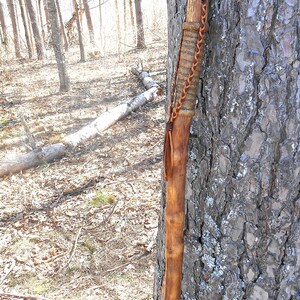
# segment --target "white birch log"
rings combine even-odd
[[[68,136],[64,138],[63,142],[73,147],[75,147],[79,144],[84,142],[102,132],[114,124],[121,119],[125,117],[138,108],[153,99],[157,95],[158,91],[158,86],[155,86],[127,102],[122,103],[109,111],[102,114],[95,120],[91,123],[75,133]]]
[[[132,68],[131,71],[134,74],[139,78],[147,90],[153,87],[157,87],[158,91],[157,92],[158,95],[162,95],[162,89],[158,83],[153,80],[151,76],[150,76],[148,72],[144,71],[139,67],[135,68]]]
[[[48,145],[44,147],[36,149],[28,153],[22,155],[14,159],[9,160],[6,162],[0,162],[0,177],[4,177],[4,176],[22,171],[30,168],[35,167],[44,163],[48,163],[52,161],[65,155],[66,147],[63,143],[56,144]]]
[[[158,95],[162,95],[162,88],[150,77],[149,73],[135,69],[134,73],[136,74],[143,83],[146,89],[148,90],[134,98],[117,106],[109,111],[102,114],[95,120],[91,123],[75,133],[68,135],[63,139],[62,143],[50,145],[37,149],[25,154],[21,155],[12,161],[11,160],[1,161],[0,159],[0,178],[10,174],[13,174],[39,165],[46,162],[48,163],[65,155],[67,146],[68,145],[75,147],[79,144],[84,142],[107,129],[117,122],[122,119],[141,106],[152,100]]]

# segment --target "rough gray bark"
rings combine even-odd
[[[22,20],[24,28],[26,42],[28,51],[28,55],[29,59],[32,59],[33,53],[31,45],[29,33],[28,28],[28,24],[26,18],[26,13],[23,1],[21,0],[19,0],[19,2],[21,13]]]
[[[30,17],[31,24],[36,47],[37,55],[38,60],[42,60],[44,56],[43,49],[42,39],[40,33],[38,26],[36,15],[36,14],[33,7],[32,2],[31,0],[25,0],[27,5],[28,12]]]
[[[300,99],[299,50],[299,0],[259,0],[255,1],[211,0],[210,4],[209,31],[207,35],[198,96],[199,103],[191,132],[186,194],[186,215],[184,265],[182,288],[182,299],[300,299],[300,236],[299,217],[300,201],[299,180],[300,165],[299,124]],[[169,19],[168,90],[170,95],[172,73],[175,66],[186,2],[182,0],[168,0]],[[163,216],[160,224],[158,240],[157,268],[154,291],[156,299],[160,299],[164,267],[164,243],[163,239],[164,221]],[[162,216],[166,202],[163,197]]]
[[[14,1],[12,0],[7,0],[7,3],[11,20],[12,24],[13,33],[14,37],[14,40],[15,54],[17,58],[21,58],[20,47],[19,37],[17,27],[16,17],[15,10]]]
[[[59,76],[60,82],[60,92],[66,92],[69,90],[70,84],[69,78],[67,74],[65,59],[61,43],[62,45],[61,37],[59,31],[59,27],[57,10],[56,9],[55,0],[47,0],[49,13],[49,16],[51,27],[52,44],[56,59]]]

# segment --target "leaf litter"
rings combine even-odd
[[[0,289],[1,293],[37,294],[49,299],[152,299],[155,244],[161,192],[162,140],[164,125],[164,95],[122,120],[95,138],[70,151],[63,159],[0,180]],[[73,53],[67,54],[71,87],[70,93],[58,94],[57,72],[54,58],[50,55],[44,62],[28,61],[16,61],[4,66],[8,83],[3,85],[0,100],[1,117],[0,122],[0,159],[14,159],[15,155],[27,151],[26,137],[17,113],[21,110],[38,146],[60,141],[62,137],[76,131],[102,113],[123,101],[144,91],[142,84],[129,71],[137,61],[141,60],[154,79],[165,86],[166,43],[157,41],[143,51],[136,52],[130,51],[121,57],[112,55],[106,58],[89,59],[84,63],[77,63],[78,57]]]

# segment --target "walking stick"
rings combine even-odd
[[[186,169],[189,136],[190,128],[195,108],[195,104],[199,81],[200,65],[204,36],[207,26],[208,4],[208,0],[188,0],[187,7],[186,21],[183,25],[183,31],[182,38],[172,90],[169,112],[169,119],[166,126],[166,131],[164,149],[164,177],[167,182],[166,219],[165,260],[165,271],[163,288],[164,300],[179,300],[181,296],[182,264],[183,258],[184,238],[183,234],[185,213],[185,191]]]

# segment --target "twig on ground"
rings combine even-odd
[[[106,272],[102,275],[104,276],[111,272],[115,271],[123,267],[125,267],[130,264],[134,263],[135,261],[139,260],[144,257],[148,255],[149,253],[146,251],[144,252],[136,257],[135,257],[131,259],[127,262],[125,263],[108,270],[106,270]]]
[[[152,236],[150,242],[146,248],[146,250],[150,253],[154,247],[156,242],[156,237],[158,232],[158,228],[157,227],[154,231]]]
[[[60,257],[64,256],[64,253],[61,253],[57,255],[49,258],[50,259],[39,261],[35,261],[34,264],[35,265],[45,264],[53,261]]]
[[[82,228],[81,226],[77,234],[72,248],[70,254],[69,258],[67,262],[63,268],[64,269],[66,269],[69,265],[75,253],[77,246],[79,237],[81,233]]]
[[[2,285],[9,274],[14,268],[16,264],[15,260],[13,259],[11,263],[11,266],[10,267],[4,276],[1,280],[0,282],[0,286]]]
[[[105,219],[100,222],[100,223],[95,226],[91,228],[88,229],[91,230],[98,228],[101,225],[107,223],[107,222],[111,216],[112,216],[114,212],[116,207],[119,200],[117,199],[114,203],[112,208],[110,212],[105,218]],[[91,221],[88,225],[88,226],[94,223],[92,222],[94,221]]]
[[[130,262],[127,262],[111,269],[107,270],[105,273],[105,275],[108,273],[115,271],[123,267],[125,267],[131,263],[132,263],[132,261],[128,261]]]
[[[116,207],[119,200],[117,199],[114,203],[113,207],[111,211],[108,215],[101,223],[102,225],[102,223],[106,223],[112,215],[114,212]]]
[[[26,134],[28,141],[28,145],[25,146],[29,146],[29,149],[32,150],[37,149],[36,141],[35,140],[33,134],[32,134],[26,121],[22,112],[20,111],[19,110],[18,115],[20,119]]]
[[[47,300],[47,299],[41,296],[30,295],[26,295],[10,293],[4,293],[0,292],[0,300],[2,296],[3,297],[10,297],[10,299],[13,298],[20,298],[24,300]]]

